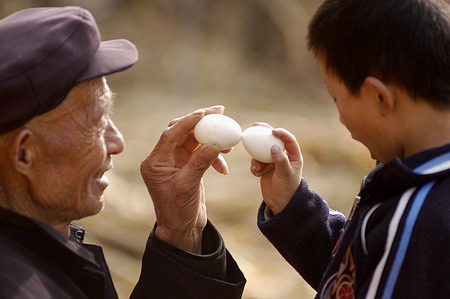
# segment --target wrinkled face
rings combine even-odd
[[[42,116],[36,125],[42,127],[42,131],[35,133],[39,135],[39,141],[37,155],[34,160],[35,174],[31,181],[34,198],[40,206],[48,211],[55,220],[62,221],[70,221],[98,213],[103,207],[103,193],[108,184],[108,180],[104,173],[112,167],[111,155],[118,154],[123,150],[124,144],[123,137],[110,119],[110,112],[112,104],[112,95],[104,77],[77,84],[71,91],[66,99],[55,109]]]
[[[373,102],[368,99],[364,90],[361,90],[360,94],[357,96],[352,95],[338,77],[326,69],[324,61],[320,58],[317,59],[326,89],[335,102],[340,118],[341,123],[346,126],[346,127],[351,134],[352,138],[364,144],[369,150],[372,156],[372,158],[377,159],[377,155],[378,149],[377,140],[380,140],[379,129],[377,126],[378,122],[376,118],[376,107],[373,106]]]

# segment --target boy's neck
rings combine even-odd
[[[402,148],[403,156],[400,158],[406,158],[420,152],[450,143],[450,109],[439,109],[432,106],[422,100],[409,100],[413,101],[403,106],[398,120],[399,132],[398,130],[399,140],[402,140]]]

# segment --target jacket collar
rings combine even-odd
[[[400,193],[412,187],[422,185],[428,182],[450,174],[450,143],[443,146],[431,149],[412,156],[402,161],[398,157],[385,164],[379,163],[375,169],[364,179],[360,195],[364,198],[367,194],[376,193],[382,193],[387,195]]]
[[[93,253],[83,247],[84,229],[75,224],[71,224],[70,231],[70,237],[67,238],[43,222],[39,221],[0,207],[0,236],[4,236],[16,242],[26,246],[43,254],[50,248],[59,253],[86,261],[100,268],[100,264],[96,259]]]

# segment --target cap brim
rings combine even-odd
[[[77,83],[100,77],[123,71],[134,65],[138,59],[138,52],[135,46],[127,40],[123,39],[119,39],[101,42],[99,48],[90,62],[88,67],[77,77]]]

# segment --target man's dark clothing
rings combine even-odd
[[[0,298],[15,298],[19,299],[30,298],[79,298],[118,298],[100,246],[83,244],[84,229],[72,224],[69,240],[50,227],[36,220],[0,208]],[[222,239],[211,223],[207,224],[204,235],[204,245],[205,255],[197,256],[179,250],[157,239],[151,233],[144,256],[140,280],[132,294],[131,298],[240,298],[245,284],[245,278],[235,262],[224,246]]]

